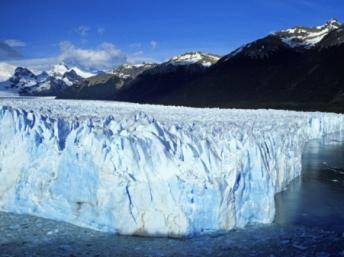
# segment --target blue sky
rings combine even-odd
[[[271,32],[297,25],[313,26],[322,24],[333,16],[342,21],[344,20],[344,0],[282,0],[214,1],[172,0],[166,1],[140,0],[113,1],[63,0],[46,1],[36,0],[0,0],[0,57],[2,61],[22,62],[29,65],[48,64],[63,59],[76,64],[83,58],[81,66],[86,65],[88,59],[92,65],[96,66],[103,61],[107,65],[116,65],[125,61],[135,62],[156,60],[161,61],[171,56],[192,50],[200,50],[220,54],[226,54],[243,44],[264,36]],[[3,48],[8,46],[15,52],[7,53]]]

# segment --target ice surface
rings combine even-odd
[[[126,234],[179,236],[221,231],[244,226],[249,223],[271,223],[275,215],[274,195],[285,188],[289,182],[301,173],[301,155],[305,142],[313,138],[318,138],[325,134],[343,130],[344,115],[321,113],[310,113],[268,110],[239,110],[201,109],[178,107],[168,107],[97,101],[73,101],[19,98],[19,99],[0,99],[0,210],[29,214],[64,221],[98,230]]]

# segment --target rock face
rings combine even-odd
[[[251,222],[268,223],[273,221],[275,211],[274,194],[280,191],[294,178],[300,174],[302,149],[307,140],[344,129],[344,115],[322,113],[300,113],[284,111],[198,109],[104,102],[55,101],[38,99],[19,100],[0,100],[0,210],[30,214],[60,220],[95,229],[123,234],[177,236],[216,232],[244,226]]]

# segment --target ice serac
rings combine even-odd
[[[310,139],[343,130],[344,122],[343,115],[323,113],[307,113],[269,110],[227,110],[153,106],[122,103],[64,101],[32,99],[0,100],[0,210],[30,214],[63,221],[99,230],[123,234],[180,236],[221,231],[244,226],[249,223],[271,223],[275,215],[274,195],[285,188],[289,182],[301,173],[301,156],[304,144]]]

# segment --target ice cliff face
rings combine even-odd
[[[99,230],[125,234],[181,236],[227,230],[253,222],[268,223],[274,219],[274,194],[282,190],[294,178],[301,173],[301,154],[305,142],[312,138],[318,138],[325,134],[343,130],[344,119],[342,115],[319,113],[303,113],[267,110],[234,110],[200,109],[154,106],[122,103],[65,101],[32,99],[28,100],[0,100],[0,209],[11,212],[24,213],[60,220]]]

